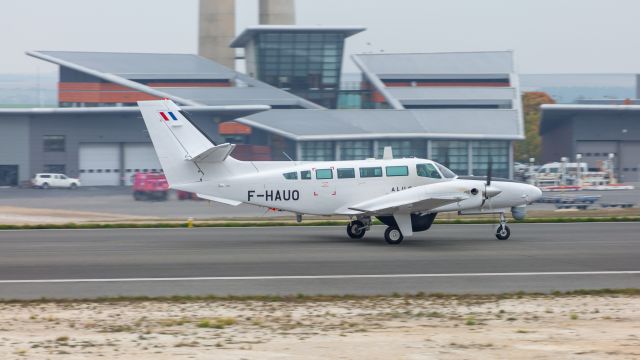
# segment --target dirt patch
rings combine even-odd
[[[287,302],[251,301],[228,301],[73,303],[0,304],[0,359],[81,359],[101,357],[111,359],[326,359],[330,358],[353,359],[453,359],[466,358],[503,359],[507,358],[536,359],[578,358],[583,359],[627,359],[640,357],[640,297],[629,295],[610,295],[606,296],[528,296],[520,299],[476,298],[437,298],[393,297],[351,300]]]

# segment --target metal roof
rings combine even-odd
[[[31,51],[28,55],[85,73],[95,77],[158,97],[170,99],[181,105],[197,106],[206,104],[213,105],[263,104],[268,105],[297,105],[305,108],[322,109],[322,106],[225,67],[211,60],[193,54],[162,54],[83,52],[49,51]],[[248,85],[242,87],[188,88],[153,88],[133,80],[135,76],[142,76],[146,76],[138,79],[146,79],[154,74],[159,79],[187,79],[182,76],[192,79],[235,79]],[[235,100],[230,102],[224,102],[225,99]],[[215,78],[210,76],[220,76]]]
[[[499,110],[490,109],[404,110],[275,110],[264,112],[235,120],[250,126],[278,134],[297,141],[316,140],[377,139],[386,138],[444,138],[467,139],[494,139],[517,140],[524,138],[518,125],[518,111],[509,109]]]
[[[230,43],[230,47],[235,48],[240,48],[245,47],[248,42],[259,33],[263,32],[267,32],[271,33],[276,32],[286,32],[290,33],[297,32],[320,32],[324,33],[331,32],[343,33],[347,37],[354,35],[367,29],[366,27],[358,26],[311,26],[289,25],[259,25],[257,26],[251,26],[246,28]]]
[[[487,88],[473,87],[388,87],[387,90],[390,94],[401,101],[412,100],[511,100],[516,97],[516,92],[514,88],[500,87]]]
[[[133,114],[141,112],[137,106],[123,107],[117,107],[95,107],[85,108],[87,107],[67,108],[0,108],[0,115],[49,115],[53,114],[76,115],[107,114]],[[222,116],[226,118],[234,118],[254,114],[263,111],[269,110],[270,106],[260,105],[240,105],[238,106],[182,106],[181,109],[188,112],[199,113],[208,113],[215,116]]]
[[[46,55],[105,73],[114,74],[124,78],[138,80],[145,79],[190,79],[227,80],[234,77],[235,72],[217,63],[193,54],[170,54],[136,53],[94,52],[52,51],[38,51],[33,53]]]
[[[562,121],[567,121],[577,119],[584,119],[584,117],[580,117],[575,115],[588,113],[589,114],[607,114],[634,113],[636,118],[639,115],[636,112],[640,111],[640,105],[598,105],[576,104],[543,104],[541,107],[541,112],[540,133],[542,134],[554,128]],[[640,122],[640,117],[637,118]]]
[[[255,87],[211,87],[207,88],[201,87],[191,87],[169,88],[166,87],[161,89],[170,94],[193,100],[206,105],[239,105],[262,104],[268,104],[272,106],[298,106],[305,107],[300,104],[299,98],[284,91],[280,91],[276,92],[269,88]]]
[[[383,78],[389,76],[410,74],[415,75],[484,75],[510,74],[514,72],[512,51],[488,51],[486,52],[462,52],[440,53],[418,53],[396,54],[362,54],[354,55],[372,72]]]

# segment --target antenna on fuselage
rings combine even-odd
[[[284,152],[282,152],[285,157],[289,159],[289,160],[294,162],[294,161],[287,153],[283,151]]]

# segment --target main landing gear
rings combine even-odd
[[[510,236],[510,229],[506,224],[506,219],[504,213],[500,213],[500,223],[497,228],[496,231],[496,238],[499,240],[507,240]]]
[[[363,217],[349,223],[347,226],[347,233],[350,238],[355,239],[359,239],[363,238],[366,232],[370,229],[371,223],[371,217]]]
[[[390,226],[385,230],[384,237],[386,242],[391,245],[396,245],[401,243],[403,239],[403,235],[399,228],[394,226]]]

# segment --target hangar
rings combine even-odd
[[[587,162],[590,168],[598,168],[602,162],[608,158],[609,154],[614,154],[615,173],[621,182],[640,182],[640,161],[637,156],[640,152],[640,105],[584,104],[550,104],[541,106],[542,112],[540,134],[542,138],[542,163],[557,161],[562,157],[575,158],[576,154],[582,154],[582,161]]]
[[[396,157],[428,157],[440,162],[462,175],[485,175],[489,161],[493,164],[495,176],[512,177],[513,142],[524,138],[518,86],[513,68],[513,54],[509,51],[423,54],[363,54],[352,57],[363,72],[360,109],[325,108],[340,103],[333,98],[340,78],[321,73],[333,88],[315,88],[317,78],[310,78],[308,91],[288,88],[292,85],[278,77],[264,77],[263,81],[197,55],[99,52],[31,51],[28,55],[59,66],[58,108],[0,109],[0,185],[17,185],[38,172],[62,172],[81,179],[85,185],[127,185],[133,173],[160,170],[135,102],[139,100],[168,98],[182,106],[200,128],[216,141],[241,144],[233,155],[242,159],[265,160],[327,160],[360,159],[381,156],[383,146],[392,146]],[[288,39],[277,52],[284,59],[290,51],[299,54],[277,71],[295,71],[300,62],[310,70],[319,61],[322,69],[332,70],[337,61],[335,50],[348,35],[362,29],[345,27],[287,27],[277,27],[279,39]],[[319,58],[309,46],[308,52],[296,52],[295,35],[320,36],[322,47],[331,44],[330,55]],[[273,28],[266,27],[242,33],[239,38],[268,34]],[[256,46],[255,56],[266,61],[264,70],[271,65]],[[271,50],[280,43],[271,41],[267,44]],[[350,32],[342,37],[334,34],[341,31]],[[323,100],[314,103],[316,94]]]

